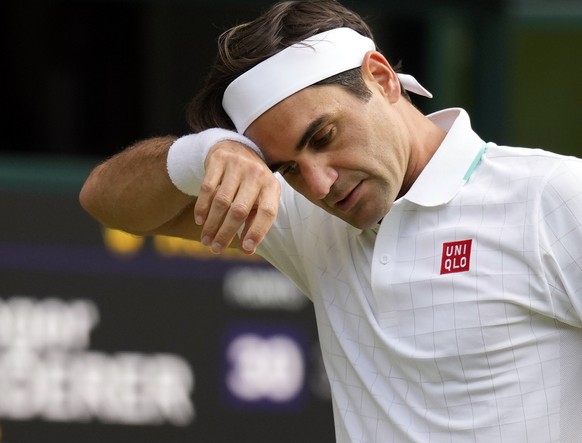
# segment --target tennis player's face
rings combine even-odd
[[[372,98],[366,102],[337,85],[325,85],[306,88],[287,98],[260,116],[245,133],[260,146],[269,165],[280,173],[291,186],[313,203],[354,226],[362,229],[371,227],[384,217],[401,191],[408,169],[410,148],[408,133],[396,106],[372,85]]]

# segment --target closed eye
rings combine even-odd
[[[282,176],[291,175],[292,175],[298,172],[298,168],[297,163],[293,162],[289,162],[282,165],[278,168],[277,172],[279,172]]]
[[[311,146],[316,149],[320,149],[328,145],[332,140],[336,132],[335,127],[329,127],[315,134],[310,141]]]

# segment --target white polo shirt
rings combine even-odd
[[[450,109],[428,116],[449,134],[408,193],[396,202],[378,230],[357,230],[306,201],[282,180],[283,192],[278,218],[258,252],[293,280],[313,302],[324,360],[331,387],[337,442],[582,442],[582,160],[531,149],[503,147],[483,142],[471,129],[468,115],[461,109]]]

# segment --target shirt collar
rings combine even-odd
[[[484,152],[485,143],[471,128],[470,119],[466,111],[460,108],[451,108],[428,115],[429,119],[447,133],[446,137],[416,180],[411,188],[402,198],[416,204],[427,207],[437,206],[449,202],[466,182],[479,161]]]

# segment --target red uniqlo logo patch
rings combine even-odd
[[[469,271],[472,239],[460,241],[443,243],[441,266],[440,275],[445,274]]]

